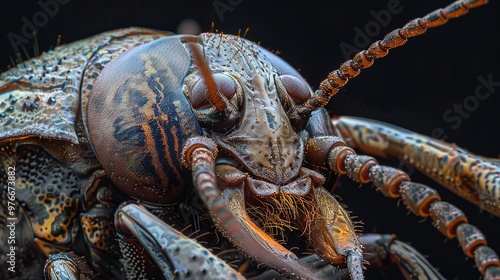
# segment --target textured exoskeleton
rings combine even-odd
[[[361,247],[347,215],[328,193],[311,189],[325,181],[324,176],[303,166],[305,136],[299,136],[285,113],[296,102],[305,102],[313,92],[296,71],[274,55],[237,36],[206,33],[199,36],[175,35],[140,29],[128,29],[102,34],[87,40],[60,47],[25,65],[3,74],[1,83],[3,107],[8,104],[2,117],[2,160],[5,170],[15,165],[17,213],[20,225],[27,228],[17,242],[27,242],[23,247],[44,254],[37,260],[28,257],[20,259],[20,266],[31,269],[17,272],[34,276],[46,257],[59,252],[73,252],[78,256],[86,257],[93,269],[80,273],[90,276],[97,273],[118,278],[178,273],[192,268],[174,258],[158,256],[155,248],[161,243],[155,228],[146,216],[140,216],[136,204],[118,205],[133,198],[168,223],[183,228],[202,207],[196,208],[196,197],[193,198],[188,159],[183,155],[200,146],[217,145],[221,155],[216,157],[216,148],[212,147],[219,184],[228,188],[224,195],[227,204],[246,225],[245,233],[258,246],[246,246],[248,240],[227,232],[234,230],[217,210],[212,209],[215,220],[225,235],[259,260],[275,262],[276,268],[291,275],[314,275],[296,264],[296,256],[274,241],[269,245],[270,238],[246,217],[243,201],[243,181],[256,208],[260,198],[282,196],[291,201],[296,200],[305,207],[316,207],[308,200],[316,196],[332,206],[324,216],[340,219],[339,226],[350,241],[344,250],[353,250],[361,268]],[[223,112],[214,110],[205,94],[207,87],[187,45],[193,43],[201,45],[214,79],[227,105]],[[61,274],[60,267],[72,268],[80,265],[56,256],[50,259],[46,267],[47,276]],[[314,236],[312,221],[305,220],[297,209],[289,209],[289,223],[303,220],[302,230]],[[268,250],[276,250],[281,256],[277,258],[258,254]],[[337,264],[345,263],[345,258],[332,251],[332,257]],[[137,252],[141,247],[151,248],[151,253]],[[192,273],[208,273],[209,267]],[[239,275],[226,266],[227,274]],[[184,247],[178,242],[174,251]],[[150,243],[153,235],[157,246]]]
[[[477,205],[495,215],[500,212],[500,168],[497,161],[482,158],[447,144],[380,123],[349,117],[331,120],[323,106],[350,79],[408,39],[462,14],[486,1],[458,1],[444,9],[415,20],[388,35],[330,74],[314,92],[296,70],[274,54],[239,36],[205,33],[198,36],[182,35],[137,28],[113,31],[59,47],[0,75],[0,152],[2,193],[0,223],[0,241],[10,244],[9,224],[16,227],[15,248],[1,247],[0,265],[14,277],[35,279],[43,271],[46,279],[155,279],[159,278],[238,279],[254,276],[259,279],[272,279],[278,273],[293,279],[317,279],[333,277],[363,279],[363,252],[370,254],[369,262],[381,266],[391,261],[397,262],[406,278],[443,278],[416,250],[388,236],[358,235],[348,214],[327,189],[331,173],[346,174],[358,183],[372,183],[384,194],[393,198],[400,197],[413,213],[423,217],[430,216],[440,231],[449,238],[457,237],[466,255],[475,258],[478,268],[487,279],[500,276],[500,261],[479,230],[470,224],[458,208],[441,200],[435,189],[414,182],[402,171],[378,164],[373,157],[356,155],[355,148],[374,155],[401,158]],[[301,259],[292,252],[291,243],[277,241],[294,229],[302,235],[317,256]],[[246,269],[254,260],[278,271],[258,274],[255,269]],[[7,261],[11,251],[17,256],[15,272]],[[198,235],[196,241],[185,236]]]

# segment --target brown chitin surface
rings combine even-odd
[[[40,56],[24,62],[0,75],[0,140],[31,136],[55,139],[60,139],[78,143],[78,139],[75,130],[75,123],[77,119],[77,110],[80,103],[80,89],[85,68],[96,53],[116,38],[121,38],[130,34],[139,33],[140,29],[131,28],[103,33],[87,39],[58,47],[53,50],[44,53]],[[123,48],[132,46],[129,40],[123,40]],[[105,52],[110,52],[110,48],[104,48]]]
[[[297,175],[303,159],[303,144],[299,137],[294,131],[283,108],[279,99],[274,79],[277,75],[276,70],[259,50],[257,45],[236,36],[206,33],[199,36],[198,41],[204,46],[205,58],[214,74],[219,73],[226,73],[236,79],[242,87],[244,99],[239,124],[230,134],[223,137],[213,135],[219,147],[227,150],[234,154],[241,163],[256,176],[273,183],[280,185],[285,183]]]
[[[349,145],[358,148],[366,153],[378,156],[399,158],[407,162],[420,171],[465,199],[495,215],[500,217],[500,166],[497,160],[491,160],[472,154],[457,146],[390,125],[365,119],[350,117],[342,117],[334,121],[334,125],[344,139],[347,139]]]

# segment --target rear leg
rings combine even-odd
[[[17,146],[17,142],[13,141],[4,145],[0,143],[1,148],[0,155],[0,193],[0,241],[2,245],[0,249],[0,267],[6,272],[7,278],[35,278],[39,276],[45,260],[50,254],[61,251],[69,251],[74,240],[78,240],[73,220],[77,214],[80,202],[77,176],[73,171],[67,168],[39,146],[31,145],[21,145]],[[14,190],[9,190],[8,185]],[[6,262],[12,260],[11,264]]]
[[[398,240],[395,235],[385,234],[363,234],[359,238],[363,245],[364,249],[364,261],[369,262],[368,269],[381,268],[385,269],[394,264],[396,264],[405,279],[433,279],[438,280],[445,279],[426,259],[425,257],[414,248],[406,243]],[[297,261],[309,269],[320,279],[339,279],[346,280],[351,279],[348,269],[335,267],[315,254],[302,257]],[[252,280],[258,280],[285,279],[280,273],[275,270],[269,270],[259,275],[249,279]]]
[[[352,146],[373,155],[405,159],[416,168],[471,201],[493,213],[498,212],[498,200],[499,182],[497,161],[476,156],[452,145],[385,124],[374,121],[349,117],[343,117],[333,122],[336,129],[343,138]],[[500,263],[498,257],[491,248],[486,246],[486,239],[478,229],[468,223],[467,219],[460,209],[446,202],[441,202],[439,196],[435,190],[427,186],[410,182],[407,174],[396,169],[379,165],[371,156],[357,156],[352,149],[345,147],[333,147],[329,153],[329,163],[332,169],[338,173],[347,175],[357,182],[364,183],[372,182],[375,186],[387,196],[394,198],[402,197],[404,202],[412,212],[421,217],[431,217],[436,227],[448,238],[458,237],[461,246],[467,256],[475,259],[477,267],[486,279],[496,279],[500,274]],[[480,195],[482,191],[488,194],[488,199],[484,199],[485,195]],[[476,184],[481,191],[473,191]]]

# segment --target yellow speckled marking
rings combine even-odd
[[[381,156],[398,158],[407,162],[417,169],[465,199],[500,218],[500,167],[498,160],[485,158],[472,154],[457,146],[390,125],[364,119],[352,117],[342,117],[333,121],[336,128],[351,146],[358,148],[366,153]]]

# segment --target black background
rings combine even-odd
[[[500,81],[500,50],[497,43],[500,32],[500,2],[492,1],[489,5],[472,10],[466,17],[452,20],[444,26],[429,30],[425,35],[410,39],[406,45],[390,52],[389,56],[379,61],[350,82],[329,104],[328,109],[332,115],[355,115],[384,121],[425,134],[431,134],[435,128],[443,128],[448,140],[479,154],[491,157],[499,157],[500,86],[486,101],[480,101],[479,106],[468,118],[462,118],[462,124],[456,129],[443,119],[443,113],[455,104],[462,104],[467,97],[472,96],[479,83],[476,77],[492,75],[493,80]],[[192,18],[199,22],[203,31],[210,31],[212,21],[218,30],[228,33],[237,33],[239,29],[250,28],[247,39],[261,42],[262,46],[281,51],[281,57],[300,70],[302,74],[314,87],[345,60],[339,45],[342,41],[353,46],[356,26],[362,29],[375,18],[369,12],[385,9],[390,1],[256,1],[244,0],[236,1],[218,0],[223,3],[240,3],[223,13],[223,20],[217,13],[212,0],[164,1],[92,1],[70,0],[67,4],[59,6],[59,12],[37,31],[40,49],[47,50],[56,43],[57,35],[61,34],[63,43],[81,39],[105,31],[121,27],[136,26],[175,31],[181,19]],[[420,250],[449,279],[479,279],[479,274],[472,261],[464,256],[456,240],[447,240],[433,228],[429,220],[420,223],[421,219],[408,214],[404,207],[378,193],[369,185],[359,188],[355,183],[341,186],[337,193],[359,221],[364,221],[364,232],[396,233],[400,239],[409,242]],[[0,20],[0,69],[5,70],[14,52],[6,34],[12,32],[22,36],[23,16],[32,21],[32,15],[41,10],[36,1],[22,1],[3,2]],[[412,177],[414,181],[421,181],[439,189],[443,199],[463,208],[471,223],[475,224],[486,234],[491,246],[500,253],[500,229],[499,220],[469,205],[441,187],[415,173]],[[373,41],[410,20],[450,3],[446,1],[400,1],[401,12],[393,15],[388,26],[383,28]],[[387,272],[377,271],[367,273],[368,279],[401,279],[395,268]],[[31,54],[34,40],[30,39],[27,48]],[[389,161],[390,164],[398,165],[398,161]]]

